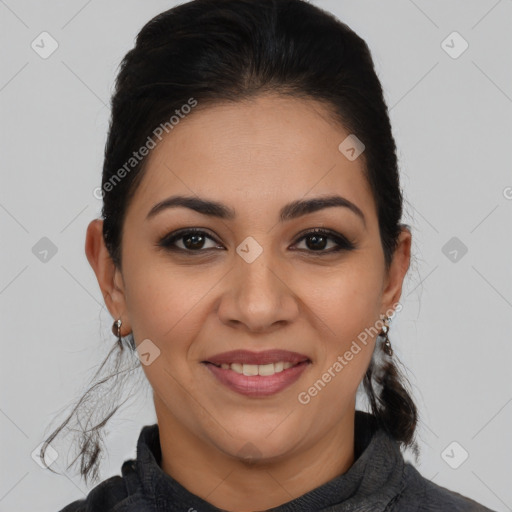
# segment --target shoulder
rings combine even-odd
[[[457,512],[496,512],[475,501],[470,498],[453,491],[434,483],[420,474],[416,468],[409,463],[404,464],[404,485],[403,490],[396,498],[392,508],[390,510],[394,511],[421,512],[440,512],[444,511]]]
[[[91,490],[85,498],[74,501],[63,508],[58,512],[96,512],[122,511],[140,510],[136,508],[140,503],[139,499],[143,497],[138,491],[136,477],[134,470],[134,460],[124,461],[122,468],[123,476],[115,475],[101,482]]]

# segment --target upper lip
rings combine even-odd
[[[277,349],[258,352],[254,352],[246,350],[235,350],[218,354],[210,357],[202,362],[208,362],[216,365],[236,363],[241,364],[245,364],[262,365],[279,362],[289,362],[294,364],[310,360],[306,355],[295,352]]]

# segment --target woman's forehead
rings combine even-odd
[[[323,195],[337,192],[356,202],[367,202],[371,195],[364,173],[364,160],[360,158],[350,161],[338,148],[347,135],[345,130],[317,112],[323,105],[310,106],[312,101],[266,97],[250,102],[214,106],[197,111],[164,138],[148,157],[140,195],[142,201],[154,201],[156,196],[174,193],[227,195],[235,202],[235,191],[243,192],[241,198],[248,200],[252,197],[263,199],[301,197],[307,195]]]

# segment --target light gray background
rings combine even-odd
[[[319,0],[314,3],[334,13],[368,42],[387,98],[398,147],[406,206],[404,221],[412,225],[414,260],[402,296],[403,309],[393,321],[389,335],[396,352],[409,369],[408,376],[422,417],[417,436],[423,453],[418,470],[432,481],[473,498],[496,511],[512,511],[512,387],[510,378],[512,291],[512,170],[510,153],[512,138],[512,1]],[[84,255],[85,230],[89,221],[100,215],[100,202],[92,194],[101,181],[102,158],[109,116],[108,106],[118,65],[144,23],[177,2],[157,0],[0,1],[1,75],[0,79],[1,155],[0,219],[1,223],[0,307],[3,332],[0,406],[1,452],[0,511],[54,511],[89,492],[75,472],[60,477],[37,466],[30,454],[42,441],[57,413],[84,390],[85,382],[112,344],[111,322],[94,275]],[[135,445],[141,426],[156,422],[150,395],[145,389],[137,403],[120,411],[108,426],[109,453],[102,466],[102,479],[120,473],[121,462],[135,456]],[[48,59],[42,59],[30,46],[43,30],[49,32],[60,46]],[[470,44],[459,58],[451,58],[441,44],[455,30]],[[456,470],[448,465],[445,449],[455,440],[470,455]],[[40,261],[31,250],[42,237],[48,237],[59,250],[46,262]],[[450,253],[443,246],[454,236],[467,247],[466,255]],[[52,466],[62,472],[65,452]],[[448,41],[454,52],[462,46]],[[451,460],[461,456],[457,447]]]

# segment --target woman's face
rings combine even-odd
[[[143,368],[153,389],[158,419],[230,455],[242,454],[250,442],[258,456],[270,459],[312,446],[354,411],[356,390],[368,366],[375,343],[374,328],[369,335],[360,334],[379,324],[380,314],[390,313],[400,296],[403,278],[409,263],[410,234],[404,231],[390,271],[386,274],[375,203],[363,173],[363,158],[348,158],[338,147],[350,134],[329,120],[325,107],[313,101],[268,95],[250,101],[198,108],[176,126],[149,155],[145,175],[128,208],[122,238],[122,272],[116,269],[109,308],[115,318],[123,317],[123,335],[132,330],[142,356]],[[309,362],[273,375],[241,375],[233,369],[214,368],[207,362],[217,355],[238,349],[257,353],[277,349],[302,354]],[[217,208],[206,209],[201,213],[185,206],[163,207],[150,214],[155,205],[176,196],[214,202],[233,214],[222,218]],[[337,195],[353,207],[341,206],[302,208],[288,205]],[[327,235],[305,235],[316,228],[329,231]],[[282,369],[267,363],[260,373]],[[232,386],[221,381],[219,375],[231,375]],[[168,235],[184,230],[173,242]],[[199,235],[187,233],[191,228],[202,231]],[[247,366],[245,372],[252,373],[255,367]]]

